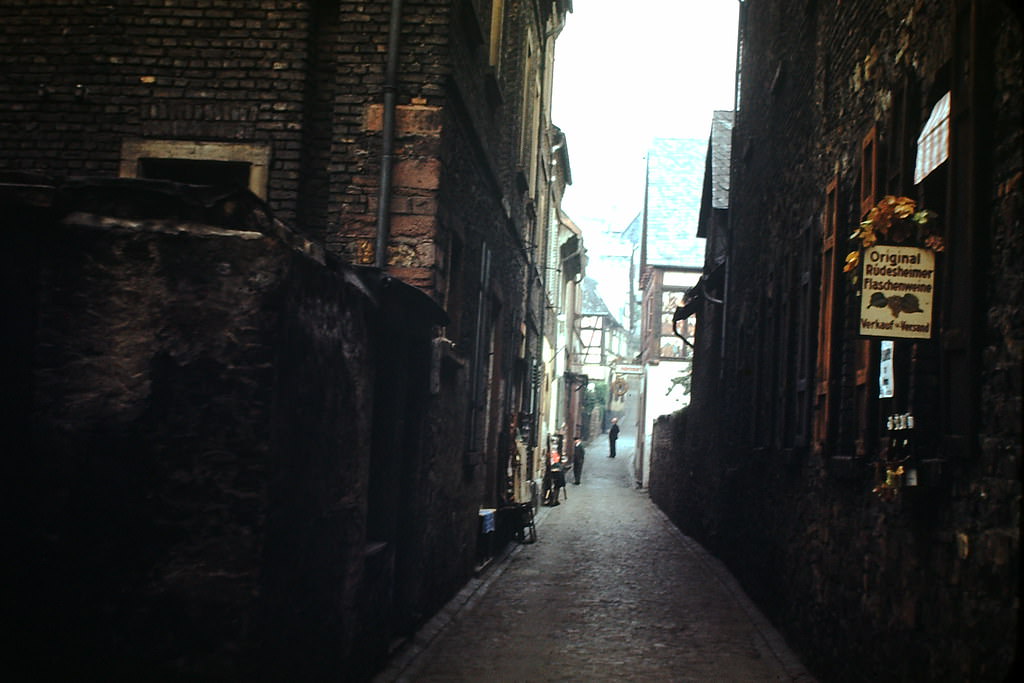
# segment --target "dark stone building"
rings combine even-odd
[[[545,332],[546,255],[557,250],[558,203],[569,174],[564,142],[549,118],[552,47],[571,4],[566,0],[278,1],[166,0],[120,3],[71,0],[0,7],[0,183],[5,237],[5,429],[16,471],[7,481],[13,548],[10,615],[23,626],[8,659],[18,669],[152,679],[366,678],[394,644],[433,614],[466,581],[479,561],[479,512],[511,501],[498,439],[515,413],[533,447],[542,386],[534,374]]]
[[[378,420],[416,420],[414,412],[394,410],[377,386],[394,364],[407,372],[418,347],[429,346],[430,330],[444,314],[420,292],[384,282],[367,272],[365,283],[326,258],[314,245],[284,228],[248,193],[209,193],[159,181],[81,180],[51,188],[6,185],[5,311],[10,328],[4,345],[4,432],[14,464],[4,495],[12,559],[5,587],[9,615],[19,626],[8,656],[15,671],[44,680],[77,671],[114,678],[185,677],[245,678],[287,672],[304,677],[345,667],[355,671],[370,664],[352,649],[365,633],[370,654],[395,615],[390,596],[402,566],[391,553],[410,544],[378,523],[384,507],[409,516],[413,500],[396,495],[405,479],[370,461],[381,440],[372,433]],[[392,495],[373,492],[369,487],[384,474],[393,477]],[[426,396],[425,383],[412,381],[397,386],[403,395]],[[393,316],[407,317],[410,323],[396,327]]]
[[[741,4],[737,101],[732,138],[728,202],[723,207],[706,184],[702,229],[712,245],[702,280],[679,315],[698,314],[692,404],[657,426],[651,494],[679,525],[721,556],[813,669],[825,680],[1005,680],[1019,657],[1022,351],[1024,229],[1021,225],[1024,155],[1021,13],[1015,4],[966,0],[826,3],[749,0]]]

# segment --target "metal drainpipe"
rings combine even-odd
[[[375,265],[382,270],[387,266],[387,245],[390,229],[390,201],[393,179],[392,166],[395,131],[395,117],[400,28],[401,24],[402,0],[392,0],[388,42],[388,50],[385,74],[382,131],[382,148],[377,223],[377,235],[375,255]]]

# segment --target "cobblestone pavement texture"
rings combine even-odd
[[[401,651],[376,681],[444,682],[651,681],[813,681],[808,673],[722,565],[693,540],[680,533],[635,485],[630,471],[633,440],[623,434],[617,459],[607,458],[607,440],[602,437],[589,444],[581,485],[568,485],[568,500],[538,513],[538,542],[514,547],[509,554],[472,582]]]

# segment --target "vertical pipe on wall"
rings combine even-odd
[[[400,32],[402,5],[402,0],[392,0],[389,28],[387,60],[383,90],[384,99],[383,104],[382,149],[378,205],[375,259],[377,267],[383,269],[387,264],[387,245],[390,229],[390,202],[392,183],[392,166],[395,131],[395,115]]]

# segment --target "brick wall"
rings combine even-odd
[[[184,0],[133,3],[131,8],[111,8],[91,2],[74,1],[2,8],[0,59],[6,78],[2,106],[9,114],[0,126],[0,157],[7,169],[38,171],[52,176],[83,175],[117,176],[122,139],[134,137],[234,141],[268,145],[272,153],[272,184],[268,199],[278,218],[290,223],[295,219],[300,164],[304,142],[300,121],[303,114],[309,44],[309,3],[253,3],[227,0],[215,3]]]
[[[277,495],[280,526],[267,523],[265,548],[249,548],[280,559],[290,537],[305,548],[292,566],[267,572],[262,615],[246,615],[240,632],[224,637],[227,648],[253,634],[297,664],[320,643],[309,628],[347,643],[326,660],[310,653],[311,666],[336,667],[351,647],[371,660],[393,638],[410,633],[469,577],[476,554],[476,509],[497,502],[496,436],[506,415],[519,407],[519,340],[526,319],[526,240],[538,198],[524,191],[519,166],[524,39],[529,26],[535,53],[551,50],[551,2],[508,1],[501,69],[489,65],[489,2],[422,0],[404,3],[398,66],[395,157],[388,273],[399,281],[379,280],[372,297],[401,310],[434,306],[398,293],[413,285],[450,310],[453,324],[366,313],[370,351],[353,341],[375,369],[371,468],[354,453],[343,476],[324,455],[344,431],[364,428],[293,411],[304,404],[303,388],[280,375],[308,378],[310,391],[327,410],[363,412],[315,381],[344,371],[324,356],[321,335],[346,341],[338,328],[351,322],[324,292],[345,290],[314,266],[276,264],[295,279],[253,262],[251,278],[274,281],[275,296],[259,303],[278,316],[279,340],[265,340],[275,360],[259,359],[263,375],[238,379],[242,388],[204,381],[204,369],[178,377],[163,360],[153,366],[173,379],[165,398],[199,421],[205,412],[190,407],[190,396],[241,410],[236,390],[260,394],[259,412],[237,417],[264,451],[263,469],[282,466],[274,449],[300,445],[305,465],[337,479],[345,503],[324,513],[324,527],[288,535],[323,499],[302,494],[303,481],[273,476],[261,485],[269,507]],[[5,180],[59,184],[70,176],[107,177],[139,173],[137,160],[124,151],[189,153],[190,144],[260,168],[266,187],[253,187],[279,223],[295,227],[285,241],[324,262],[373,263],[381,155],[382,105],[390,3],[324,0],[260,2],[184,0],[123,3],[115,8],[85,0],[0,7],[0,107],[10,114],[0,121],[0,170]],[[218,324],[251,293],[241,283],[221,301],[204,290],[218,282],[189,270],[188,292],[199,324]],[[126,383],[110,389],[150,401],[144,350],[130,344],[95,348],[96,356],[117,364]],[[35,318],[32,265],[11,259],[9,304],[30,322]],[[441,358],[437,393],[427,391],[435,350],[420,331],[443,329],[457,344]],[[145,281],[152,298],[121,301],[118,316],[128,319],[133,305],[158,307],[133,323],[158,325],[146,315],[162,315],[165,290]],[[120,254],[109,266],[109,281],[147,261],[149,252]],[[294,626],[295,640],[277,642],[263,630],[266,617]],[[240,375],[232,346],[206,369]],[[4,342],[20,353],[35,347],[32,325]],[[476,441],[466,439],[472,391],[479,390]],[[81,410],[96,411],[111,397],[92,389],[81,398]],[[26,391],[34,386],[35,370],[12,365],[7,368]],[[321,556],[310,550],[324,533],[345,540]],[[117,216],[132,190],[95,210]],[[481,288],[483,246],[493,255],[489,281]],[[39,400],[59,403],[66,392],[47,385]],[[200,353],[204,342],[183,340],[177,353]],[[294,605],[309,607],[310,624],[296,623]],[[53,373],[87,386],[93,374]],[[184,666],[218,666],[231,658],[214,653],[211,660]],[[286,586],[294,578],[309,589],[289,597]],[[381,610],[373,598],[390,594],[395,603]],[[19,401],[10,401],[11,415],[27,417]],[[96,290],[94,307],[114,291]],[[110,411],[132,409],[121,397]],[[256,323],[233,321],[248,334]],[[324,575],[332,561],[336,586]],[[535,298],[533,319],[546,302]],[[344,432],[353,444],[364,435]]]

